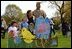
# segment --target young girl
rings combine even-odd
[[[13,32],[14,36],[13,34],[13,37],[18,36],[17,33],[18,35],[17,27],[17,23],[16,22],[12,22],[12,27],[11,25],[8,29],[8,33]]]
[[[15,48],[15,43],[17,43],[16,39],[17,40],[20,41],[18,40],[19,38],[18,39],[19,30],[18,32],[17,28],[18,30],[17,25],[18,27],[17,22],[12,22],[11,26],[8,28],[8,47],[10,47],[10,48],[14,46]]]

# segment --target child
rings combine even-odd
[[[27,18],[25,17],[23,20],[22,18],[21,29],[24,28],[28,28]]]
[[[18,25],[17,25],[17,22],[12,22],[11,26],[8,28],[8,34],[9,36],[8,37],[10,38],[8,39],[8,47],[11,47],[14,46],[15,43],[19,43],[19,42],[17,42],[17,39],[19,39],[18,34],[19,34],[19,31],[17,30],[18,28],[17,27]],[[18,41],[19,41],[19,40]]]
[[[17,27],[17,23],[16,22],[12,22],[12,27],[11,25],[8,29],[8,33],[13,32],[14,36],[12,37],[18,36],[17,33],[18,35]]]

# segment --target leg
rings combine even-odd
[[[52,27],[50,30],[50,36],[51,38],[52,31]]]
[[[55,36],[55,30],[53,28],[53,32]]]
[[[35,42],[35,43],[38,48],[37,40],[39,39],[36,39]]]
[[[41,44],[43,48],[45,48],[43,43],[43,39],[41,39]]]

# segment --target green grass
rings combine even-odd
[[[7,39],[1,39],[1,48],[7,48]]]
[[[58,44],[57,48],[71,48],[71,37],[67,37],[63,36],[61,32],[59,31],[57,31],[61,33],[60,34],[58,37]]]
[[[7,33],[6,34],[5,39],[2,39],[1,37],[1,48],[7,48],[8,44]]]
[[[64,37],[61,33],[60,31],[56,31],[57,34],[58,32],[58,46],[51,46],[48,48],[71,48],[71,37]],[[18,45],[17,45],[13,47],[24,48],[36,48],[36,46],[35,42],[34,42],[30,44],[25,43],[22,39],[22,42]],[[6,43],[8,42],[7,37],[7,32],[6,34],[6,38],[5,39],[1,39],[1,48],[7,48],[8,44]],[[48,47],[49,45],[47,43],[45,47]],[[38,41],[38,45],[39,43],[41,41]],[[12,42],[11,44],[13,44]]]
[[[58,40],[59,45],[58,43],[58,48],[71,48],[71,38],[69,37],[65,38],[67,37],[63,37],[62,35],[58,38],[59,42]]]

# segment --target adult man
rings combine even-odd
[[[41,2],[37,2],[36,5],[36,10],[33,11],[33,15],[35,16],[35,31],[34,29],[36,37],[39,39],[41,39],[41,43],[43,48],[44,48],[44,43],[47,43],[46,42],[48,38],[48,35],[49,31],[48,33],[46,22],[45,23],[46,13],[42,10],[40,10],[40,6],[41,8],[40,3]],[[45,42],[44,41],[43,43],[43,39],[45,39]]]
[[[35,18],[39,18],[37,17],[42,16],[45,18],[46,17],[46,13],[42,10],[40,10],[40,6],[41,8],[40,3],[41,2],[37,2],[36,5],[36,10],[33,11],[33,16],[34,14]]]

